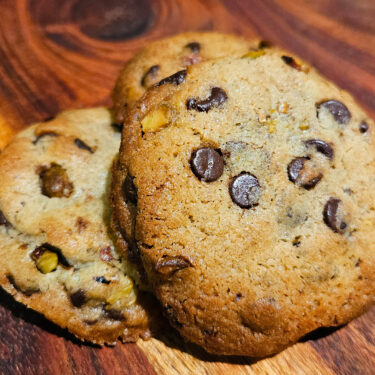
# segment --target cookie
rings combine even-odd
[[[256,57],[218,59],[188,67],[184,79],[178,84],[168,83],[152,88],[130,112],[125,122],[112,199],[116,208],[115,216],[133,255],[141,260],[151,285],[169,320],[185,339],[195,343],[212,353],[261,357],[278,352],[309,332],[321,327],[342,325],[363,312],[375,301],[375,243],[373,239],[375,222],[375,170],[374,123],[358,106],[349,94],[341,90],[298,59],[282,51],[269,50]],[[131,226],[124,218],[133,218]]]
[[[53,120],[31,126],[17,135],[0,156],[0,285],[14,296],[16,300],[41,313],[56,324],[67,329],[81,339],[100,344],[115,344],[117,338],[127,341],[134,341],[140,336],[144,338],[150,337],[149,318],[144,306],[143,297],[138,292],[133,280],[137,275],[131,264],[117,253],[107,224],[110,216],[107,200],[110,181],[110,168],[120,143],[120,134],[112,127],[111,113],[103,108],[67,111],[60,114]]]
[[[210,59],[228,56],[241,56],[247,53],[251,49],[258,49],[266,46],[265,42],[261,42],[253,40],[247,40],[242,37],[214,32],[190,32],[180,34],[167,38],[155,41],[149,44],[139,53],[125,65],[118,78],[113,95],[114,111],[117,123],[122,124],[126,110],[130,107],[145,93],[146,89],[156,84],[164,78],[184,69],[188,66]]]

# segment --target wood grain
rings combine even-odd
[[[194,30],[217,30],[265,39],[299,54],[340,86],[350,91],[371,115],[375,118],[375,2],[371,0],[201,0],[0,0],[0,120],[14,130],[21,129],[30,123],[53,115],[62,109],[110,104],[109,95],[119,70],[126,61],[149,40],[183,31]],[[0,292],[0,375],[23,374],[229,374],[375,374],[375,308],[341,329],[320,331],[276,356],[258,361],[246,358],[223,358],[210,356],[197,348],[183,343],[173,332],[168,330],[159,338],[136,344],[118,345],[114,348],[100,348],[80,343],[65,331],[53,325],[38,314],[24,308],[4,292]]]

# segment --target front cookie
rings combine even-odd
[[[218,354],[265,356],[281,350],[317,327],[345,324],[375,302],[375,244],[373,240],[375,221],[375,191],[371,188],[375,181],[374,124],[346,92],[340,90],[297,59],[284,52],[270,50],[253,58],[230,58],[203,63],[189,68],[179,84],[167,83],[151,89],[126,119],[117,171],[120,176],[114,191],[117,218],[124,234],[134,250],[134,255],[140,257],[155,293],[163,305],[166,316],[186,340],[199,344],[210,352]],[[132,227],[120,219],[130,216],[135,221]]]

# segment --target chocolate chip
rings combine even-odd
[[[289,180],[294,183],[296,182],[302,169],[303,169],[305,161],[309,159],[305,157],[299,157],[294,159],[288,164],[288,168],[287,166]]]
[[[149,68],[149,69],[143,76],[141,80],[141,85],[146,88],[150,86],[150,84],[148,84],[148,80],[154,80],[156,77],[160,69],[160,66],[158,65],[154,65]]]
[[[156,84],[157,87],[165,84],[169,84],[179,85],[185,81],[187,70],[181,70],[174,74],[161,80],[160,82]]]
[[[323,177],[323,174],[319,173],[317,176],[313,177],[305,182],[301,183],[301,186],[307,190],[309,190],[313,188],[320,182]]]
[[[360,124],[359,129],[361,133],[366,133],[368,131],[369,127],[369,124],[368,126],[367,122],[364,121]]]
[[[6,227],[11,227],[11,225],[6,218],[2,211],[0,209],[0,225],[4,225]]]
[[[110,319],[118,321],[122,321],[125,320],[125,319],[122,312],[118,310],[112,309],[104,309],[105,313]]]
[[[253,207],[257,205],[261,194],[261,189],[257,178],[253,175],[247,172],[241,172],[240,174],[232,178],[229,187],[229,191],[232,201],[236,204],[242,208],[249,208]]]
[[[65,257],[62,252],[61,249],[54,246],[48,243],[43,243],[43,244],[36,248],[31,254],[32,259],[35,260],[39,258],[44,252],[48,250],[57,254],[59,263],[66,267],[71,267],[71,265]]]
[[[193,52],[192,53],[196,54],[200,52],[201,47],[200,43],[196,42],[193,42],[189,43],[184,47],[189,49]]]
[[[319,183],[323,176],[321,173],[311,177],[308,173],[303,173],[304,168],[305,166],[305,162],[310,159],[307,157],[299,157],[292,160],[289,164],[287,168],[289,180],[297,185],[309,190],[316,186],[318,182]]]
[[[336,100],[327,100],[317,104],[318,114],[319,116],[319,110],[320,108],[324,108],[328,110],[333,116],[336,122],[340,124],[348,124],[351,118],[351,114],[347,107],[341,102]]]
[[[332,230],[336,233],[343,233],[343,232],[346,227],[347,226],[345,222],[340,219],[338,213],[339,205],[341,204],[341,200],[333,197],[331,197],[327,202],[324,207],[323,214],[323,218],[326,225]]]
[[[155,267],[156,272],[157,272],[165,276],[169,276],[182,269],[183,269],[194,266],[192,260],[188,257],[180,255],[178,256],[169,256],[165,255],[159,259],[156,264]]]
[[[81,289],[79,289],[79,290],[70,295],[70,299],[73,306],[78,307],[78,308],[83,306],[86,302],[86,300],[87,300],[85,291]]]
[[[296,61],[293,57],[287,56],[286,57],[285,55],[281,57],[284,62],[291,67],[299,71],[301,71],[301,65],[298,63]]]
[[[204,147],[206,148],[200,148],[192,152],[190,162],[191,168],[196,177],[201,180],[207,182],[211,182],[217,180],[222,175],[224,168],[224,163],[223,158],[220,152],[212,148]]]
[[[324,155],[328,158],[332,160],[334,155],[334,151],[332,147],[327,143],[322,140],[318,139],[312,139],[305,141],[305,145],[308,146],[314,146],[318,152],[322,153]]]
[[[126,204],[127,203],[131,203],[135,205],[137,204],[137,189],[135,185],[134,184],[134,177],[133,177],[128,174],[125,179],[122,186],[124,196]]]
[[[65,169],[53,162],[49,168],[43,167],[40,169],[41,171],[39,174],[41,185],[42,194],[50,198],[57,197],[68,197],[72,194],[73,190],[73,184],[69,180]]]
[[[258,49],[263,49],[272,47],[272,43],[268,41],[267,41],[264,40],[260,41],[258,45]]]
[[[74,141],[75,144],[78,148],[88,151],[93,154],[94,152],[94,150],[84,142],[81,140],[77,138]]]
[[[111,281],[106,279],[105,277],[101,276],[97,276],[93,278],[93,280],[100,283],[107,284],[107,285],[110,284]]]
[[[38,141],[44,137],[48,136],[53,137],[57,137],[58,135],[57,133],[50,131],[46,132],[43,132],[39,134],[36,137],[32,143],[35,145],[39,142]]]
[[[294,247],[299,247],[301,244],[301,236],[297,236],[293,239],[292,243]]]
[[[208,112],[211,108],[218,107],[228,99],[226,92],[222,89],[218,87],[213,87],[211,90],[210,96],[206,99],[198,101],[196,101],[198,100],[193,98],[189,98],[186,103],[186,106],[188,110],[192,109],[196,110],[200,112]]]
[[[114,129],[116,131],[121,133],[123,129],[123,124],[113,123],[111,125]]]

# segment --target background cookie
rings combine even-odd
[[[40,312],[55,323],[66,328],[80,338],[100,344],[115,343],[118,337],[125,341],[134,341],[140,336],[146,338],[150,336],[149,319],[135,288],[131,275],[136,277],[136,273],[125,259],[120,258],[116,252],[108,229],[109,211],[107,201],[107,191],[110,177],[109,169],[118,150],[120,135],[112,126],[110,111],[102,108],[63,112],[51,121],[34,125],[19,133],[0,156],[0,284],[19,301]]]
[[[189,68],[183,82],[162,85],[151,90],[129,114],[126,120],[116,173],[121,178],[122,194],[118,188],[113,191],[117,218],[133,216],[134,226],[119,221],[124,235],[141,258],[151,284],[170,321],[187,340],[195,342],[212,353],[259,356],[275,353],[317,327],[343,324],[362,312],[375,301],[375,245],[373,238],[375,219],[375,191],[371,188],[375,181],[374,124],[346,92],[341,91],[297,59],[279,51],[269,51],[258,58],[226,59],[206,62]]]
[[[259,41],[249,40],[239,36],[214,32],[190,32],[180,34],[150,43],[145,48],[126,64],[121,72],[116,84],[113,95],[114,111],[116,120],[119,124],[123,122],[124,117],[124,106],[130,107],[145,93],[146,89],[157,83],[164,78],[184,69],[188,66],[210,59],[226,56],[241,56],[245,54],[252,48],[257,49],[259,46]]]

